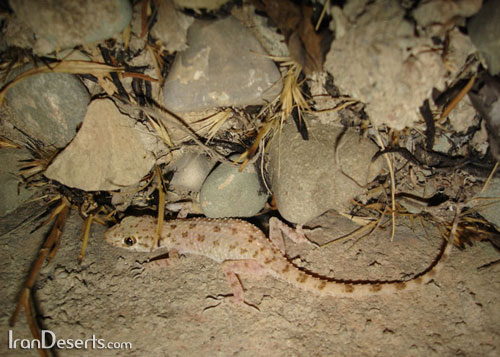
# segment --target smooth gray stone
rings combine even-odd
[[[46,144],[61,148],[65,147],[73,138],[86,112],[90,97],[86,88],[80,80],[75,75],[63,73],[43,73],[28,77],[9,89],[6,95],[8,106],[12,113],[9,119],[15,127],[30,136],[41,141]]]
[[[176,190],[183,191],[199,192],[203,183],[214,166],[216,162],[208,156],[199,153],[191,152],[184,152],[182,156],[175,160],[172,166],[176,170],[170,182],[170,187]]]
[[[221,163],[206,179],[201,189],[200,196],[200,205],[203,212],[206,216],[211,218],[228,217],[249,217],[253,216],[263,209],[267,200],[267,195],[264,189],[261,185],[258,172],[253,164],[248,164],[242,172],[239,172],[239,166]],[[230,156],[232,160],[236,159],[239,155]]]

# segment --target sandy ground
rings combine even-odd
[[[260,312],[252,311],[226,303],[211,309],[203,310],[217,302],[206,296],[229,293],[230,289],[217,263],[200,256],[183,256],[174,266],[141,274],[138,269],[147,256],[119,250],[109,246],[102,239],[103,227],[95,225],[83,264],[78,264],[77,257],[80,247],[81,219],[74,212],[67,224],[60,249],[53,263],[44,267],[36,285],[35,294],[43,327],[55,333],[58,339],[103,339],[107,342],[131,342],[132,350],[57,350],[56,356],[233,356],[355,356],[500,356],[500,264],[478,272],[476,268],[498,258],[498,252],[487,242],[462,250],[454,249],[449,260],[437,279],[418,290],[400,292],[392,296],[356,299],[317,297],[269,277],[258,280],[242,276],[248,301],[258,306]],[[429,223],[423,231],[420,225],[399,221],[396,239],[391,243],[389,231],[380,231],[355,243],[351,241],[341,242],[319,249],[286,241],[288,254],[298,265],[327,276],[348,279],[399,279],[424,270],[437,255],[442,242],[437,233]],[[0,310],[0,356],[38,356],[37,350],[8,350],[8,319],[14,308],[17,296],[47,229],[30,234],[35,225],[29,224],[0,238],[0,271],[2,299]],[[326,215],[312,223],[323,226],[323,230],[314,232],[310,238],[321,243],[348,232],[353,227],[332,215]],[[31,339],[23,313],[12,331],[13,338]],[[0,220],[1,231],[5,232],[23,217],[18,213]]]

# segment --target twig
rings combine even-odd
[[[56,220],[48,237],[40,250],[39,255],[33,266],[21,292],[17,305],[9,321],[9,326],[14,326],[18,315],[22,307],[24,308],[29,326],[33,336],[36,339],[40,339],[40,331],[34,318],[34,314],[31,305],[31,291],[46,258],[50,260],[52,259],[59,244],[69,212],[70,204],[68,200],[63,197],[60,205],[56,208],[54,212],[58,212]],[[39,349],[40,355],[43,356],[47,356],[46,350]],[[55,216],[53,213],[51,217]]]
[[[491,171],[480,192],[481,193],[483,193],[485,191],[494,175],[495,174],[497,169],[499,165],[499,164],[498,160],[495,165]]]
[[[435,135],[435,124],[433,116],[430,108],[428,99],[426,99],[423,104],[420,108],[420,112],[426,124],[425,137],[426,135],[426,147],[428,151],[431,151],[434,145]]]
[[[153,244],[150,250],[154,250],[157,246],[160,237],[162,232],[164,219],[165,205],[165,199],[164,180],[159,166],[156,166],[155,171],[158,180],[157,189],[159,194],[158,205],[158,209],[157,226],[156,233],[154,237]]]
[[[315,31],[319,31],[318,30],[325,15],[327,11],[330,7],[330,0],[326,0],[323,7],[322,11],[315,27]]]
[[[395,177],[394,172],[389,154],[384,154],[384,157],[386,160],[390,174],[391,182],[391,205],[392,225],[391,242],[394,239],[396,226],[395,225],[395,215],[396,211],[395,202]],[[382,150],[385,150],[385,147],[377,127],[372,123],[377,141]]]
[[[449,104],[445,109],[442,114],[439,121],[442,122],[458,104],[465,95],[469,92],[473,85],[475,81],[476,77],[474,74],[464,88],[460,91],[457,95]]]
[[[83,233],[82,244],[80,253],[78,257],[78,262],[81,264],[83,260],[88,242],[90,230],[90,228],[94,219],[94,214],[90,214],[86,219],[83,224]]]

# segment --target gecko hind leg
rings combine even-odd
[[[222,269],[227,280],[231,287],[232,295],[218,295],[217,299],[222,298],[238,305],[242,306],[246,306],[259,311],[258,307],[244,300],[244,289],[238,276],[241,274],[256,277],[264,276],[268,274],[268,270],[261,264],[253,260],[229,260],[222,263]],[[212,306],[211,308],[216,306]]]

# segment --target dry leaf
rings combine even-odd
[[[323,65],[328,49],[324,49],[322,44],[324,41],[324,37],[321,33],[316,32],[312,23],[312,17],[313,11],[312,7],[302,5],[302,12],[303,16],[301,22],[297,31],[303,45],[305,61],[302,65],[306,74],[309,74],[315,72],[319,72],[323,70]]]
[[[262,2],[254,1],[255,7],[266,12],[269,17],[280,30],[285,37],[287,42],[291,35],[296,29],[301,21],[302,17],[300,11],[300,7],[288,0],[263,0]]]
[[[319,33],[315,30],[312,22],[313,8],[304,4],[300,7],[293,2],[288,0],[264,0],[260,3],[256,2],[256,7],[264,10],[271,19],[278,27],[285,37],[291,58],[299,64],[300,64],[306,74],[322,71],[326,55],[329,49],[331,38],[329,31]]]
[[[116,93],[118,93],[118,90],[113,82],[108,76],[102,75],[98,75],[97,78],[99,85],[103,88],[107,95],[112,96]]]

